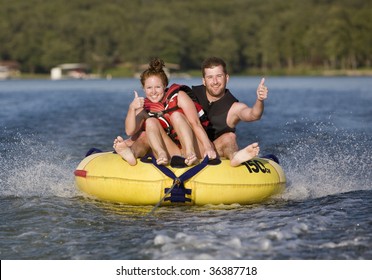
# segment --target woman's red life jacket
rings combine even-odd
[[[179,141],[176,133],[172,125],[170,119],[170,115],[176,111],[184,113],[182,109],[178,107],[178,92],[181,90],[187,93],[191,92],[190,88],[184,85],[172,84],[166,91],[164,96],[162,100],[156,103],[152,102],[147,98],[145,98],[144,103],[144,107],[146,111],[150,117],[156,117],[159,121],[166,132],[175,143],[179,145]],[[200,104],[195,102],[194,102],[199,118],[203,127],[208,127],[209,122]]]

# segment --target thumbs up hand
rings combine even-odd
[[[262,78],[262,79],[257,89],[257,99],[261,101],[265,101],[263,100],[267,99],[268,94],[268,90],[264,83],[265,83],[265,78]]]
[[[134,98],[131,104],[130,103],[130,108],[134,110],[142,109],[144,106],[144,97],[139,97],[137,92],[135,90],[134,92]]]

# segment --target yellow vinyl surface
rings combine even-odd
[[[281,167],[271,159],[255,158],[237,167],[231,167],[228,160],[223,159],[220,165],[209,165],[184,183],[185,189],[191,189],[191,194],[184,197],[191,199],[191,202],[185,202],[189,205],[222,204],[229,204],[238,203],[242,205],[261,202],[274,195],[283,191],[286,184],[286,177]],[[164,174],[151,163],[144,163],[137,159],[137,166],[130,166],[118,155],[111,152],[92,154],[81,161],[76,170],[86,172],[86,176],[75,176],[76,185],[82,191],[97,199],[134,205],[155,205],[164,197],[166,188],[171,188],[173,180]],[[167,166],[178,177],[191,168],[173,168]],[[167,200],[163,205],[171,204]]]

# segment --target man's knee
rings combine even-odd
[[[218,139],[220,141],[221,145],[225,146],[226,145],[231,145],[231,144],[236,142],[236,134],[231,132],[227,132],[229,133],[225,133],[221,135]]]
[[[236,141],[236,137],[235,133],[233,133],[229,132],[224,134],[217,138],[214,142],[214,144],[219,155],[219,156],[224,157],[231,159],[233,155],[238,149]]]

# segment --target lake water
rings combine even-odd
[[[73,171],[91,146],[107,151],[112,150],[112,141],[118,135],[123,135],[123,121],[134,90],[142,92],[139,81],[134,79],[75,81],[23,80],[0,81],[0,258],[4,260],[56,259],[61,260],[166,260],[170,259],[259,260],[372,260],[372,125],[372,79],[368,77],[267,77],[266,83],[269,88],[269,97],[265,104],[264,116],[259,122],[239,124],[238,139],[241,146],[256,141],[260,142],[261,154],[273,153],[278,156],[287,176],[288,184],[284,193],[262,204],[245,206],[237,205],[224,205],[159,207],[151,218],[142,219],[153,207],[138,207],[102,202],[86,198],[74,185]],[[261,77],[232,77],[228,86],[240,101],[252,105],[255,99],[255,91]],[[201,79],[171,80],[188,85],[200,84]]]

